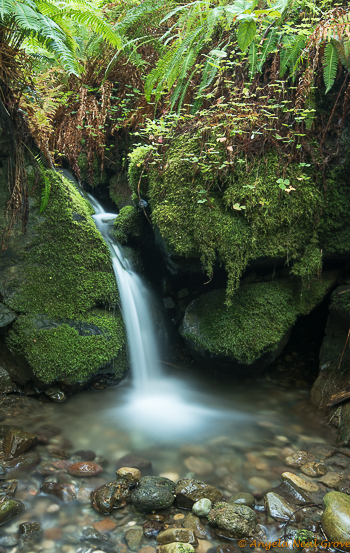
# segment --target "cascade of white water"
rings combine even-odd
[[[141,392],[148,391],[154,386],[156,379],[160,377],[161,372],[159,362],[160,355],[154,326],[151,315],[151,299],[149,291],[140,277],[133,269],[129,261],[124,255],[122,246],[113,240],[109,234],[117,215],[105,212],[99,202],[89,194],[88,196],[91,204],[95,211],[94,219],[98,228],[110,249],[113,268],[118,286],[123,316],[125,324],[129,349],[133,380],[135,389]]]

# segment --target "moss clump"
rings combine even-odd
[[[6,269],[4,278],[8,305],[21,314],[10,335],[10,344],[25,354],[36,377],[48,383],[68,375],[71,382],[83,380],[99,368],[115,359],[120,359],[121,367],[125,367],[125,336],[118,308],[116,317],[104,310],[115,310],[118,300],[118,293],[107,246],[99,233],[91,216],[92,209],[71,182],[54,171],[46,171],[52,185],[48,204],[43,213],[39,215],[40,189],[36,189],[31,199],[32,204],[26,237],[17,243],[16,265]],[[37,327],[37,321],[43,317],[52,323]],[[88,329],[89,336],[82,335],[75,327]]]
[[[100,369],[109,364],[109,370],[114,373],[114,378],[121,379],[126,368],[125,342],[124,338],[123,323],[120,313],[116,315],[98,310],[94,310],[78,321],[74,320],[53,321],[42,316],[32,317],[28,315],[21,316],[15,323],[15,331],[12,335],[11,346],[15,348],[19,347],[33,369],[36,377],[42,382],[48,384],[52,382],[53,378],[71,384],[88,379]]]
[[[229,307],[224,304],[225,298],[225,291],[215,291],[204,295],[192,302],[186,311],[181,332],[182,336],[195,345],[199,350],[222,356],[226,356],[242,364],[250,365],[267,353],[275,351],[286,333],[290,330],[299,315],[307,314],[321,301],[325,293],[335,281],[336,275],[330,274],[325,274],[323,280],[314,281],[309,287],[303,287],[299,278],[289,279],[279,279],[275,281],[243,285],[237,290]]]
[[[126,243],[130,237],[139,238],[142,234],[143,222],[141,217],[139,213],[135,207],[130,206],[126,206],[121,209],[118,216],[115,221],[113,234],[116,239],[121,243]]]
[[[171,251],[185,257],[200,255],[203,268],[211,278],[215,260],[219,260],[226,267],[228,275],[228,292],[230,296],[238,285],[240,277],[250,260],[266,257],[287,259],[287,263],[294,265],[294,273],[308,279],[319,273],[323,253],[350,249],[349,233],[346,216],[350,208],[350,188],[344,179],[338,181],[329,173],[329,186],[324,189],[324,182],[319,172],[310,163],[284,162],[281,154],[271,150],[262,157],[257,157],[247,163],[245,158],[235,159],[235,165],[228,170],[225,144],[218,143],[215,136],[208,136],[207,130],[206,143],[201,134],[185,134],[174,139],[162,158],[149,163],[147,179],[142,178],[141,190],[149,196],[153,220]],[[139,147],[130,155],[129,183],[136,190],[149,148]],[[279,178],[288,183],[283,189],[280,185]],[[337,210],[338,200],[341,207]]]
[[[96,154],[94,154],[92,165],[92,176],[90,176],[88,159],[86,153],[82,152],[78,157],[77,161],[80,172],[82,182],[90,185],[94,187],[98,186],[105,183],[107,178],[104,170],[102,171]]]

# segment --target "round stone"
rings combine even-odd
[[[124,479],[130,483],[138,483],[141,478],[141,474],[140,470],[136,468],[126,467],[120,467],[116,472],[117,479],[118,478]]]
[[[11,499],[0,503],[0,525],[4,524],[19,514],[24,510],[24,504],[16,500]]]
[[[203,498],[198,501],[193,505],[192,510],[193,513],[198,516],[207,516],[212,508],[212,504],[209,498]]]
[[[229,500],[228,499],[228,503],[232,504],[247,505],[248,507],[252,507],[255,503],[255,499],[253,495],[249,493],[243,492],[238,492],[234,494],[233,494]]]

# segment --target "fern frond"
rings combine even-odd
[[[258,72],[261,72],[263,66],[269,54],[273,52],[276,49],[278,40],[279,30],[275,27],[268,33],[264,41],[261,49],[259,53],[259,60],[256,68]]]
[[[329,42],[326,46],[324,51],[323,62],[323,74],[324,80],[326,87],[326,93],[331,89],[334,83],[337,71],[338,62],[339,60],[339,56],[336,48],[332,42]]]

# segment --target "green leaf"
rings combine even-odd
[[[336,76],[339,58],[339,56],[336,48],[332,42],[331,42],[326,45],[324,53],[323,62],[323,74],[324,80],[326,87],[326,93],[331,89],[334,83]]]
[[[237,39],[238,45],[243,52],[248,48],[254,39],[256,34],[256,24],[254,20],[247,20],[240,23],[237,34]]]

